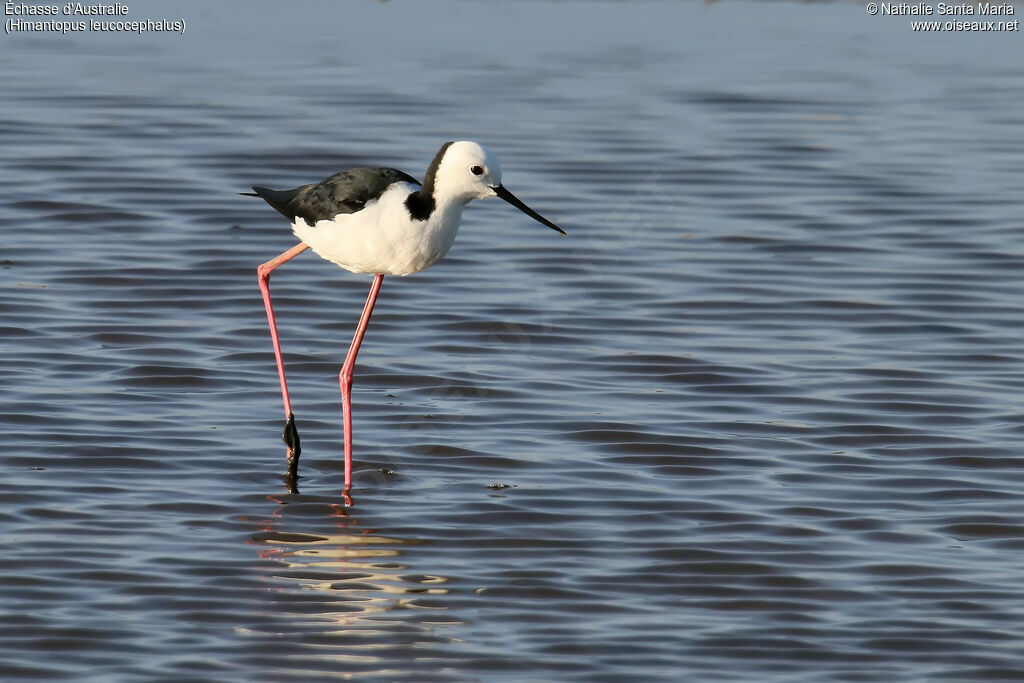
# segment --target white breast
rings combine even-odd
[[[395,183],[376,200],[370,202],[361,210],[352,214],[341,214],[330,220],[321,220],[311,227],[298,217],[293,224],[293,232],[317,254],[351,272],[408,275],[429,267],[443,258],[455,240],[465,202],[449,201],[438,205],[426,221],[412,220],[405,206],[405,199],[417,187],[409,183]]]

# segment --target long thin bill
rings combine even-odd
[[[530,217],[548,227],[566,236],[565,231],[530,208],[502,185],[499,185],[494,188],[497,196],[517,208]]]

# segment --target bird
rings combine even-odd
[[[473,141],[448,141],[441,146],[428,167],[422,183],[409,174],[394,168],[354,168],[335,173],[321,182],[280,191],[256,185],[241,195],[259,197],[287,219],[300,243],[257,267],[258,281],[266,311],[279,377],[286,420],[282,438],[286,445],[289,478],[297,479],[300,442],[289,395],[278,332],[268,284],[272,271],[308,249],[351,273],[373,274],[370,289],[339,376],[342,404],[344,452],[344,491],[351,489],[352,471],[351,391],[355,362],[385,275],[407,276],[433,266],[447,254],[457,235],[464,207],[473,199],[499,197],[536,221],[565,236],[564,229],[540,215],[504,187],[500,162],[492,151]]]

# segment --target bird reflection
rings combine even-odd
[[[273,628],[279,633],[296,633],[309,651],[302,653],[303,669],[320,662],[328,669],[343,661],[349,673],[395,673],[405,660],[411,671],[423,673],[422,650],[452,642],[444,635],[446,628],[455,624],[432,599],[449,594],[447,577],[412,572],[407,556],[411,548],[425,542],[381,533],[363,527],[344,504],[318,497],[274,495],[267,497],[279,505],[260,531],[252,536],[251,543],[261,546],[260,557],[273,562],[272,571],[265,577],[271,592]],[[317,505],[324,505],[324,516],[309,517]]]

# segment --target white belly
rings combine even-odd
[[[299,217],[293,224],[293,232],[317,254],[351,272],[408,275],[429,267],[443,258],[453,244],[459,225],[463,204],[458,202],[436,207],[427,221],[412,221],[403,202],[414,187],[403,182],[391,187],[377,200],[369,203],[359,212],[352,214],[341,214],[330,220],[320,220],[311,228]]]

